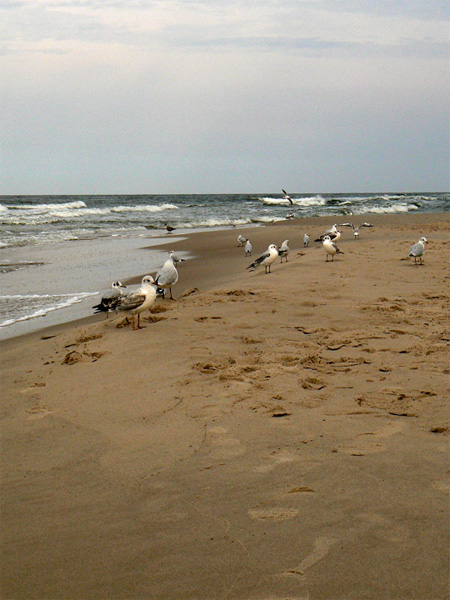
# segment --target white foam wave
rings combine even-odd
[[[292,203],[297,206],[301,206],[305,207],[310,206],[321,206],[326,205],[327,202],[326,199],[319,195],[317,195],[310,197],[302,197],[298,198],[292,197]],[[290,202],[284,198],[262,197],[258,199],[265,204],[269,205],[273,205],[292,206]]]
[[[167,210],[178,210],[179,208],[178,206],[170,203],[164,203],[166,204],[156,205],[132,206],[119,206],[111,208],[111,212],[115,212],[119,213],[124,212],[148,212],[152,213]]]
[[[0,213],[5,213],[9,212],[9,211],[8,207],[7,207],[2,204],[0,204]]]
[[[16,323],[25,321],[39,317],[45,317],[48,313],[72,306],[74,304],[82,302],[85,298],[97,295],[97,292],[82,292],[75,294],[62,294],[57,296],[45,295],[12,295],[0,296],[0,304],[6,303],[10,306],[16,304],[23,304],[41,303],[54,299],[56,303],[43,306],[29,313],[11,317],[0,323],[0,327],[6,327]]]
[[[416,205],[412,204],[399,203],[399,204],[382,207],[378,206],[363,207],[353,211],[354,214],[367,214],[365,213],[383,214],[406,213],[410,211],[418,210],[418,207]]]
[[[38,211],[58,209],[69,209],[86,208],[85,202],[81,201],[71,201],[73,202],[61,203],[35,204],[21,204],[18,209],[34,210]]]

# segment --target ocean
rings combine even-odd
[[[179,241],[186,233],[213,228],[224,228],[263,225],[288,218],[327,216],[334,222],[345,216],[354,215],[418,212],[444,212],[450,210],[450,193],[290,194],[291,202],[281,194],[262,194],[204,195],[138,195],[0,196],[0,340],[93,314],[91,308],[115,279],[124,280],[143,273],[152,273],[160,267],[166,256],[157,246],[167,241],[165,222],[176,228],[170,239]],[[149,246],[155,247],[152,252],[142,249]]]

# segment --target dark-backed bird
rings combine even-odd
[[[275,244],[271,244],[266,251],[257,258],[252,264],[247,267],[247,269],[255,269],[259,266],[265,266],[265,274],[270,273],[270,268],[271,266],[278,256],[278,249]]]
[[[334,224],[331,228],[314,240],[316,242],[322,242],[326,236],[330,237],[331,241],[336,241],[341,237],[341,233],[338,229],[337,224]]]
[[[168,233],[170,233],[174,231],[175,229],[174,227],[167,223],[165,223],[165,227]]]
[[[120,297],[125,295],[124,289],[127,287],[119,281],[114,281],[112,284],[112,289],[104,293],[99,304],[92,307],[94,310],[95,308],[94,314],[101,312],[106,312],[106,317],[108,317],[110,312],[115,311]]]

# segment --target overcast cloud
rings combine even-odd
[[[1,194],[279,192],[281,187],[296,192],[406,191],[449,191],[449,2],[444,0],[0,0],[1,40]]]

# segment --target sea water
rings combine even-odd
[[[372,213],[443,212],[450,210],[450,194],[437,193],[387,194],[290,194],[291,202],[281,194],[191,195],[101,195],[79,196],[0,196],[0,340],[92,314],[92,307],[114,280],[122,280],[146,273],[154,273],[163,263],[168,254],[157,249],[159,245],[189,232],[214,228],[242,227],[267,224],[288,218],[327,216],[335,222],[339,217]],[[167,235],[165,228],[166,222],[175,227],[175,234]]]

